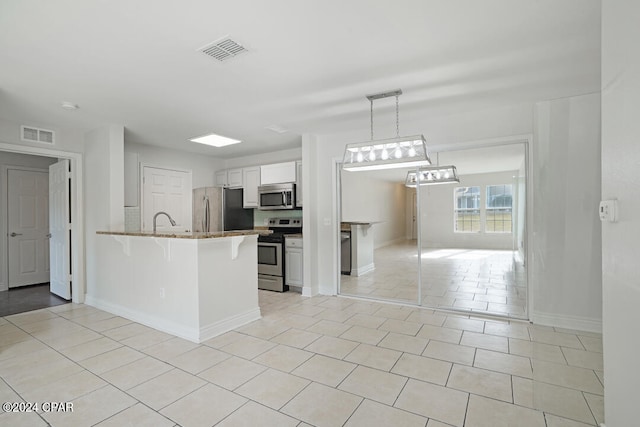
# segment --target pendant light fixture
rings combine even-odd
[[[439,184],[455,183],[459,183],[460,181],[457,175],[457,171],[455,165],[443,166],[436,165],[436,166],[421,167],[416,171],[408,171],[406,179],[405,186],[410,187]],[[437,155],[437,162],[439,165],[439,152]]]
[[[423,135],[400,137],[399,130],[399,96],[403,92],[399,89],[392,91],[367,96],[370,102],[371,132],[371,141],[346,144],[342,167],[346,171],[360,171],[424,166],[431,164],[428,153],[425,139]],[[396,138],[374,140],[373,129],[373,100],[396,96]]]

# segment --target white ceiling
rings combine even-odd
[[[600,88],[600,0],[309,0],[163,1],[1,0],[0,7],[0,117],[20,123],[89,130],[110,123],[124,124],[126,141],[164,146],[227,158],[300,146],[301,133],[320,134],[369,129],[369,104],[364,95],[402,88],[402,114],[432,116],[595,92]],[[202,54],[197,49],[228,34],[250,52],[221,63]],[[241,139],[246,143],[218,149],[200,146],[185,140],[210,132]],[[69,112],[59,108],[62,101],[77,103],[81,109]],[[280,135],[264,128],[276,124],[290,129]]]

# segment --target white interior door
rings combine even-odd
[[[8,197],[7,203],[8,209],[8,254],[9,288],[49,282],[48,217],[48,174],[44,172],[26,170],[8,169],[7,173]]]
[[[55,294],[67,300],[71,300],[70,247],[70,210],[69,181],[70,177],[69,160],[65,159],[49,166],[49,219],[50,223],[49,228],[50,237],[49,242],[49,250],[51,258],[50,291]]]
[[[191,172],[180,171],[144,166],[143,173],[142,231],[153,231],[153,216],[160,211],[167,212],[176,223],[176,227],[172,227],[166,216],[162,215],[157,217],[157,230],[169,230],[184,231],[191,230],[192,220],[192,179]]]

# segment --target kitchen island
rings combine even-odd
[[[142,232],[98,232],[95,269],[96,282],[87,284],[86,304],[197,343],[201,342],[255,320],[261,318],[258,300],[257,269],[257,236],[270,231],[241,230],[237,231],[204,233]]]

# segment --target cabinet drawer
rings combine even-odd
[[[286,238],[285,241],[285,246],[289,248],[302,248],[303,246],[303,239],[301,238]]]

